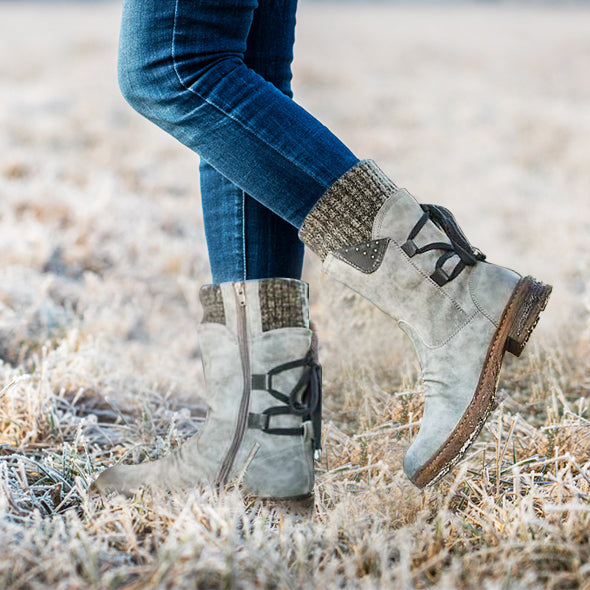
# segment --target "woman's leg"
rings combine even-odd
[[[301,278],[304,249],[303,243],[299,240],[297,229],[240,189],[202,158],[200,168],[201,191],[205,226],[213,283],[273,277]],[[287,96],[292,97],[291,87],[293,50],[297,0],[260,0],[249,32],[244,60],[246,65],[276,87]]]
[[[245,64],[248,37],[258,2],[253,0],[125,0],[121,35],[119,79],[122,92],[133,107],[196,152],[225,177],[295,227],[300,227],[304,218],[322,194],[359,160],[330,131],[273,85]]]
[[[204,312],[199,331],[208,403],[207,421],[198,433],[170,454],[156,461],[139,465],[118,465],[103,472],[94,484],[96,489],[132,492],[144,484],[167,488],[189,488],[201,483],[215,483],[225,486],[239,475],[243,488],[261,497],[309,498],[314,486],[313,457],[319,450],[321,430],[320,370],[316,358],[313,334],[309,328],[307,285],[301,281],[288,278],[266,278],[258,280],[243,280],[252,272],[247,263],[254,262],[256,272],[300,273],[300,259],[284,248],[290,260],[281,260],[281,252],[263,251],[295,241],[298,255],[301,250],[295,228],[246,195],[243,185],[237,188],[217,168],[216,161],[202,166],[206,217],[210,244],[213,239],[214,280],[222,282],[201,288],[200,297]],[[203,9],[202,17],[209,17],[208,25],[200,30],[205,44],[211,43],[203,60],[214,59],[216,39],[221,41],[224,57],[228,46],[222,33],[226,19],[233,23],[228,32],[238,32],[235,48],[241,54],[236,59],[248,74],[256,75],[245,66],[244,59],[252,60],[251,65],[288,85],[290,56],[286,58],[279,44],[286,41],[291,54],[289,38],[275,39],[279,47],[260,38],[264,17],[286,18],[275,11],[292,5],[291,0],[267,0],[251,25],[254,4],[245,10],[238,1],[234,7],[226,0]],[[212,147],[225,127],[224,116],[232,128],[234,115],[228,116],[202,102],[207,119],[204,158],[210,153],[221,161],[238,157],[229,150],[222,158]],[[126,4],[125,16],[142,25],[143,3],[133,1]],[[160,97],[161,102],[150,115],[166,128],[174,118],[159,118],[171,98]],[[162,65],[152,47],[146,46],[156,71]],[[279,90],[258,76],[258,82],[288,100]],[[163,82],[161,88],[149,87],[150,92],[165,92],[170,90]],[[169,0],[156,0],[160,3],[151,7],[155,12],[163,4],[170,6]],[[176,18],[167,24],[180,32]],[[293,5],[288,19],[285,26],[295,18]],[[282,35],[281,27],[271,31],[274,35]],[[243,142],[253,139],[239,132]],[[244,41],[249,30],[248,53]],[[151,107],[143,104],[142,112],[149,112]],[[125,34],[122,39],[124,53],[127,38]],[[255,141],[250,144],[256,152],[258,145]],[[287,237],[279,235],[286,227]],[[158,38],[157,27],[151,33]]]
[[[441,207],[418,204],[408,192],[397,187],[370,161],[361,162],[328,130],[285,95],[246,66],[244,59],[247,36],[257,4],[254,0],[126,0],[123,27],[121,86],[128,99],[139,111],[200,154],[224,176],[300,230],[301,240],[323,259],[326,272],[373,302],[403,328],[416,348],[422,368],[426,402],[420,430],[404,458],[404,470],[420,488],[442,477],[469,448],[491,411],[504,352],[521,354],[552,289],[534,279],[486,262],[481,252],[471,247],[450,213]]]

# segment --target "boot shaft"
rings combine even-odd
[[[252,390],[253,376],[264,375],[275,367],[305,357],[311,346],[311,334],[308,315],[308,284],[294,279],[265,279],[257,280],[229,282],[201,287],[200,297],[203,307],[203,320],[198,329],[204,372],[208,395],[207,401],[211,411],[219,414],[219,418],[235,422],[235,400],[246,389]],[[272,384],[262,383],[260,377],[254,377],[255,385],[271,386],[280,391],[291,391],[301,376],[302,367],[297,370],[283,371],[275,376]],[[272,405],[276,400],[269,393],[255,395],[253,401],[256,412],[264,405]]]
[[[217,323],[224,325],[237,339],[240,314],[245,311],[248,334],[252,336],[275,329],[291,327],[309,328],[308,299],[308,283],[295,279],[271,278],[269,279],[238,281],[203,286],[200,291],[200,299],[204,310],[202,324]]]
[[[239,480],[246,491],[259,497],[290,498],[309,497],[314,485],[313,446],[319,446],[321,400],[319,386],[319,367],[311,352],[313,334],[309,331],[307,284],[290,279],[270,279],[206,286],[200,292],[204,313],[199,330],[209,409],[205,423],[199,432],[170,454],[155,461],[138,465],[118,465],[103,472],[96,482],[96,489],[130,493],[147,484],[168,489],[188,489],[200,483],[224,485]]]
[[[316,371],[318,366],[311,353],[312,333],[309,328],[307,284],[293,279],[265,279],[206,286],[201,291],[204,313],[199,332],[209,409],[208,419],[198,443],[206,456],[215,456],[220,467],[217,480],[223,484],[235,477],[245,466],[244,484],[259,495],[279,497],[307,495],[313,487],[313,446],[319,447],[319,395]],[[314,376],[315,390],[312,396],[311,381]],[[217,448],[210,448],[210,440]]]
[[[493,323],[497,323],[504,307],[520,278],[518,274],[510,270],[483,262],[486,257],[469,244],[450,212],[441,207],[419,204],[407,190],[400,189],[387,178],[372,161],[363,161],[349,171],[324,195],[306,219],[301,231],[301,238],[312,247],[325,251],[327,246],[339,245],[325,253],[323,270],[370,300],[386,313],[396,320],[417,346],[436,347],[447,341],[477,314],[482,313]],[[343,220],[333,213],[336,202],[346,202],[348,208]],[[353,207],[350,203],[364,199],[367,190],[374,194],[367,207]],[[349,228],[346,237],[340,228],[344,222]]]

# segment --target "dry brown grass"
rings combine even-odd
[[[500,405],[461,466],[435,488],[420,492],[402,475],[401,458],[419,424],[422,405],[416,360],[401,335],[364,301],[344,293],[320,274],[317,261],[309,259],[305,273],[312,286],[312,312],[320,331],[325,378],[325,440],[312,513],[296,512],[244,498],[238,490],[199,489],[190,495],[141,494],[132,499],[89,500],[86,490],[96,471],[116,461],[138,461],[164,454],[198,429],[204,410],[198,343],[192,326],[198,322],[197,287],[209,280],[193,157],[133,114],[119,97],[113,80],[118,6],[35,5],[2,3],[0,10],[0,252],[0,587],[5,588],[350,588],[590,588],[590,299],[588,231],[590,182],[587,165],[589,153],[590,47],[587,9],[452,8],[349,7],[304,6],[300,16],[298,96],[362,155],[372,155],[421,193],[452,207],[474,242],[503,263],[529,271],[556,285],[555,295],[522,360],[507,359],[499,389]],[[482,198],[465,199],[476,185]]]

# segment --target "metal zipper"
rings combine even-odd
[[[246,428],[250,403],[251,383],[251,371],[247,335],[246,300],[245,286],[244,282],[237,282],[233,284],[235,294],[237,318],[237,336],[241,359],[243,378],[243,392],[240,404],[236,428],[231,445],[224,459],[219,473],[218,482],[222,485],[226,484],[236,456],[242,442]]]

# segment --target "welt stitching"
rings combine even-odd
[[[498,325],[490,315],[483,307],[480,303],[478,298],[475,294],[471,287],[472,285],[473,274],[472,272],[470,278],[469,276],[468,286],[471,298],[474,304],[479,311],[489,320],[497,327]]]

